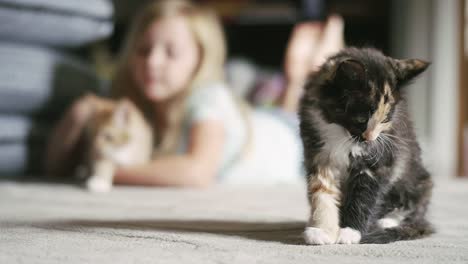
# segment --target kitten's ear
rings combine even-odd
[[[125,127],[128,125],[130,118],[132,104],[127,99],[123,99],[118,102],[114,112],[113,115],[113,121],[116,126],[121,127]]]
[[[360,62],[356,60],[351,59],[347,59],[339,63],[336,69],[335,73],[334,80],[338,85],[342,85],[347,88],[355,89],[359,89],[366,78],[366,70],[364,65]]]
[[[399,83],[405,83],[410,81],[417,76],[426,70],[430,63],[422,60],[416,59],[409,59],[399,60],[393,59],[397,76]]]

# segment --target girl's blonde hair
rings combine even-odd
[[[130,59],[134,52],[139,39],[145,32],[151,24],[160,19],[168,17],[183,16],[186,20],[199,47],[200,55],[200,61],[188,86],[182,93],[171,100],[170,107],[168,111],[168,124],[163,127],[156,124],[155,131],[158,152],[171,152],[175,150],[177,141],[181,132],[182,120],[185,109],[185,101],[192,91],[191,90],[204,83],[224,81],[224,64],[226,56],[226,45],[222,27],[214,11],[191,3],[191,2],[183,0],[163,0],[152,2],[142,10],[131,28],[121,55],[120,61],[115,73],[116,74],[112,86],[112,94],[116,97],[129,97],[146,114],[148,118],[153,118],[154,107],[151,107],[152,103],[145,99],[131,75],[130,64]]]

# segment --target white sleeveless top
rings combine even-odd
[[[256,110],[249,112],[250,116],[245,121],[240,110],[227,86],[221,82],[207,85],[196,87],[188,99],[187,111],[185,115],[182,135],[179,151],[183,153],[187,150],[190,130],[191,126],[198,122],[209,121],[218,121],[223,124],[225,132],[225,144],[223,151],[222,163],[219,172],[218,178],[220,182],[239,184],[291,183],[303,181],[302,160],[301,148],[297,126],[289,125],[279,117],[265,111]],[[248,127],[246,122],[250,122],[251,133],[248,145],[245,149],[248,135]]]

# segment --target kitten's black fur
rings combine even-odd
[[[341,228],[348,227],[359,231],[361,235],[360,243],[387,243],[399,240],[415,239],[432,233],[433,229],[425,218],[433,184],[429,174],[423,166],[420,157],[420,149],[407,114],[404,86],[427,68],[429,64],[420,60],[398,60],[387,57],[375,49],[348,48],[328,60],[309,80],[305,87],[305,92],[301,100],[299,113],[300,119],[300,130],[304,148],[304,162],[309,181],[308,194],[312,212],[309,226],[326,229],[320,226],[326,216],[314,215],[315,207],[323,206],[323,194],[335,198],[339,212],[339,224]],[[401,219],[398,226],[387,228],[379,226],[378,221],[391,212],[398,212]],[[340,145],[333,134],[342,135],[345,141]],[[329,230],[328,234],[334,242],[332,237],[334,233]],[[377,130],[369,130],[372,123]],[[343,156],[349,160],[338,160]],[[374,131],[380,131],[377,138]],[[332,190],[335,185],[339,191]]]

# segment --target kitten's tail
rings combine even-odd
[[[435,231],[431,224],[425,220],[421,220],[416,222],[404,223],[397,227],[382,229],[383,228],[378,228],[364,235],[359,243],[366,244],[384,244],[394,242],[400,240],[411,240],[420,238],[425,237],[435,232]]]

